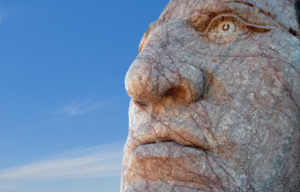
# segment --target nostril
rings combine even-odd
[[[163,95],[163,97],[173,97],[174,100],[181,101],[185,100],[187,92],[185,87],[181,86],[175,86],[177,87],[173,87],[167,90]]]
[[[134,101],[135,104],[140,106],[145,107],[147,106],[147,104],[140,101]]]
[[[147,103],[140,101],[134,100],[135,105],[139,108],[143,110],[147,110],[148,109],[149,103]]]

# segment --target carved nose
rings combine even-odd
[[[128,71],[126,75],[125,82],[125,86],[128,94],[134,101],[136,105],[142,109],[145,109],[148,105],[150,103],[154,104],[159,102],[167,96],[172,96],[175,100],[184,105],[187,105],[199,99],[200,95],[202,94],[203,88],[203,75],[200,69],[197,68],[188,64],[158,64],[157,62],[153,62],[149,59],[137,58],[133,63]]]

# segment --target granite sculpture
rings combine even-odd
[[[274,192],[300,191],[300,51],[299,2],[292,0],[171,0],[157,21],[151,24],[141,40],[139,54],[128,70],[125,80],[126,91],[132,99],[129,110],[129,135],[125,145],[121,186],[121,192],[233,192],[237,191]]]

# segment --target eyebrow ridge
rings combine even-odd
[[[228,1],[224,3],[239,3],[247,5],[251,7],[256,7],[254,5],[247,2],[241,1]]]
[[[257,7],[254,5],[250,3],[242,1],[228,1],[224,3],[227,3],[225,4],[230,3],[238,3],[246,5],[250,7],[255,8],[260,12],[264,14],[273,18],[274,20],[276,16],[270,12],[258,7]]]

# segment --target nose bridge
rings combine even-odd
[[[203,76],[201,70],[189,64],[176,61],[171,58],[165,57],[164,53],[167,53],[162,49],[152,50],[144,48],[140,53],[136,60],[131,65],[126,75],[125,84],[126,89],[130,97],[140,105],[146,105],[150,103],[156,103],[166,96],[172,96],[183,104],[187,105],[197,100],[201,94],[203,89]],[[166,48],[165,42],[161,42],[161,46],[157,41],[155,46]],[[173,51],[171,49],[167,51]]]

